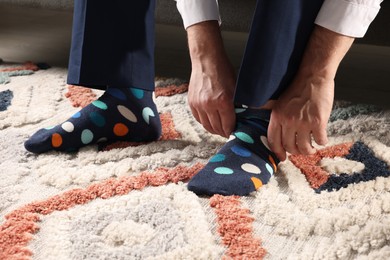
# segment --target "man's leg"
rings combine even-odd
[[[235,103],[243,106],[237,107],[236,112],[237,121],[235,130],[229,140],[198,174],[188,183],[188,188],[198,194],[247,195],[267,183],[276,170],[277,158],[270,150],[267,143],[267,130],[271,111],[248,108],[261,106],[271,99],[276,99],[288,86],[298,69],[304,51],[314,26],[314,21],[324,0],[298,0],[294,1],[280,0],[258,0],[252,25],[243,61],[238,79],[235,97]]]
[[[137,142],[152,141],[159,138],[161,131],[161,126],[157,110],[152,98],[154,87],[154,12],[155,0],[131,1],[123,1],[81,0],[75,2],[72,42],[69,66],[68,80],[69,84],[105,89],[107,90],[99,99],[83,109],[61,124],[54,127],[42,129],[33,135],[25,144],[26,149],[39,154],[50,150],[73,151],[83,146],[102,141],[116,141],[120,140]]]

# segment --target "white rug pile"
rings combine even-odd
[[[92,93],[70,93],[65,83],[66,69],[52,68],[29,75],[12,77],[8,84],[0,85],[0,205],[0,259],[222,259],[390,259],[390,111],[384,111],[375,107],[337,102],[329,126],[330,143],[311,158],[293,157],[281,164],[278,171],[270,182],[250,197],[227,197],[217,196],[200,198],[186,189],[186,183],[226,140],[206,133],[192,117],[187,105],[186,94],[175,90],[183,87],[182,81],[162,79],[156,81],[157,86],[171,90],[155,99],[160,112],[165,119],[165,136],[161,141],[135,146],[123,144],[106,147],[89,146],[73,154],[53,152],[36,156],[24,150],[23,143],[37,129],[60,123],[79,110],[71,105]]]

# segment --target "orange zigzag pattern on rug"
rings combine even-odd
[[[348,154],[353,144],[354,143],[349,142],[336,145],[318,150],[315,154],[311,155],[290,155],[289,158],[292,163],[298,168],[302,171],[309,183],[312,188],[318,188],[329,180],[329,173],[324,170],[319,166],[317,165],[321,159],[326,158],[342,157]]]
[[[241,208],[240,196],[230,196],[214,195],[210,200],[210,206],[214,208],[218,219],[218,231],[222,239],[223,244],[229,248],[223,258],[223,259],[248,260],[262,260],[266,254],[266,250],[261,247],[261,241],[253,237],[253,228],[252,223],[255,219],[249,215],[250,210],[245,208]]]
[[[4,69],[0,69],[0,72],[10,72],[14,71],[29,70],[35,71],[39,70],[39,67],[33,63],[29,61],[19,66],[3,68]]]
[[[97,198],[107,199],[114,196],[127,194],[133,190],[141,190],[147,186],[160,186],[170,182],[176,183],[180,181],[184,181],[189,179],[196,174],[199,170],[203,168],[202,164],[198,163],[191,167],[179,166],[172,169],[162,168],[158,168],[154,173],[143,172],[137,176],[133,176],[117,178],[111,178],[99,183],[93,184],[84,189],[73,189],[40,202],[33,202],[13,211],[6,216],[6,222],[0,226],[0,259],[5,260],[17,260],[31,259],[32,253],[27,247],[28,243],[32,240],[33,236],[39,229],[39,225],[36,223],[40,221],[40,215],[48,215],[55,211],[59,211],[66,210],[75,206],[85,204]]]
[[[65,97],[69,99],[73,107],[79,107],[83,108],[90,104],[92,102],[96,100],[97,98],[96,94],[91,90],[93,89],[78,86],[70,85],[68,85],[68,91],[69,92],[65,93]]]

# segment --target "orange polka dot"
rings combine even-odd
[[[275,173],[277,171],[277,167],[275,162],[271,155],[269,155],[269,160],[274,168]]]
[[[121,123],[117,123],[114,127],[113,131],[116,136],[125,136],[129,131],[128,127],[125,125]]]
[[[56,148],[61,146],[63,141],[61,135],[57,133],[54,133],[52,136],[51,140],[52,144],[52,146]]]
[[[251,179],[254,184],[256,190],[257,190],[263,185],[261,180],[255,177],[251,177]]]

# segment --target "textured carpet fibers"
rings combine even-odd
[[[187,104],[187,83],[181,80],[157,78],[155,99],[163,126],[163,134],[160,140],[150,143],[130,143],[124,142],[85,147],[76,153],[53,152],[37,155],[26,152],[22,143],[39,128],[58,124],[98,97],[103,92],[66,85],[66,69],[52,68],[13,78],[0,87],[0,259],[376,259],[390,259],[390,178],[389,174],[390,152],[390,112],[374,106],[336,102],[328,127],[329,143],[326,147],[318,147],[317,153],[311,156],[293,156],[279,165],[278,170],[269,183],[247,197],[199,197],[186,189],[187,183],[219,149],[226,139],[206,133],[193,118]],[[27,65],[13,64],[7,74],[12,72]]]

